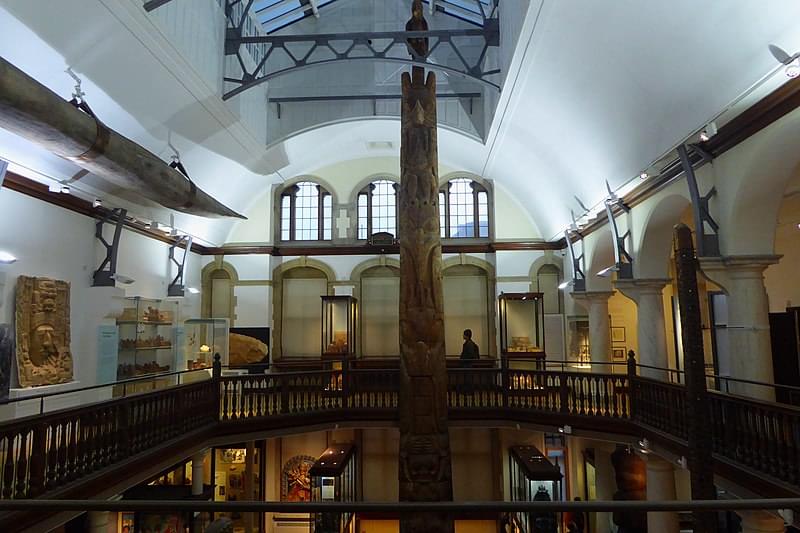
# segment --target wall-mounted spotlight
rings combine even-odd
[[[565,425],[563,426],[558,428],[558,432],[564,434],[568,434],[566,435],[572,434],[572,427],[569,425]]]
[[[773,56],[777,61],[785,66],[784,73],[789,78],[797,78],[800,74],[800,65],[798,65],[798,58],[800,58],[800,53],[797,53],[790,55],[784,50],[778,46],[771,43],[768,48]]]
[[[188,287],[187,290],[189,293],[194,294],[199,294],[200,292],[200,290],[194,287]]]
[[[12,254],[6,251],[0,250],[0,264],[12,264],[16,262],[17,258]]]
[[[574,284],[574,280],[566,280],[564,281],[558,285],[558,290],[563,290],[573,285]]]
[[[619,270],[619,266],[615,264],[605,268],[599,271],[596,275],[599,277],[610,277],[613,272],[618,272]]]
[[[93,202],[93,207],[96,208],[101,207],[102,205],[102,200],[98,198],[95,198]]]
[[[110,277],[116,281],[123,284],[128,285],[129,285],[135,282],[135,279],[132,278],[118,273],[113,273]]]

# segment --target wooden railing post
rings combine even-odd
[[[502,407],[507,408],[509,405],[508,397],[509,395],[509,386],[510,382],[509,377],[509,366],[507,357],[501,357],[501,376],[502,398]]]
[[[350,390],[349,381],[349,372],[350,362],[349,358],[345,357],[342,362],[341,379],[341,408],[345,409],[349,407],[349,394]]]
[[[211,389],[214,396],[213,400],[211,403],[214,407],[215,419],[219,421],[225,418],[225,415],[228,409],[222,409],[223,402],[223,397],[226,393],[221,386],[221,374],[222,370],[221,357],[219,353],[215,353],[212,368],[212,385]]]
[[[636,392],[636,386],[635,382],[637,375],[637,364],[634,350],[629,350],[627,356],[628,356],[627,363],[628,389],[628,401],[629,415],[631,420],[636,420],[636,401],[637,397]]]
[[[45,484],[46,444],[46,427],[43,423],[39,423],[34,428],[31,452],[31,456],[29,486],[29,497],[36,497],[44,492]]]

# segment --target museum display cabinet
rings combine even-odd
[[[551,501],[560,500],[562,475],[559,468],[551,463],[545,455],[535,447],[530,445],[512,446],[509,450],[509,474],[511,493],[511,501]],[[556,513],[515,513],[514,519],[521,530],[530,533],[557,533],[560,528],[560,520]]]
[[[177,301],[128,297],[123,312],[117,320],[119,340],[117,379],[121,380],[144,375],[162,373],[175,369],[174,327],[179,305]]]
[[[311,501],[332,502],[348,502],[357,501],[356,485],[357,481],[356,463],[356,448],[351,444],[334,444],[326,449],[311,467],[309,471],[311,478]],[[352,513],[332,512],[328,513],[316,513],[312,516],[311,533],[353,533],[355,529],[355,521]]]
[[[221,447],[213,449],[212,462],[212,469],[214,473],[214,487],[213,500],[219,502],[228,502],[252,500],[256,501],[263,500],[263,484],[266,474],[266,466],[262,458],[265,452],[263,441],[258,441],[256,445],[249,448],[244,444],[237,445],[233,447]],[[247,520],[247,514],[236,511],[215,513],[215,518],[226,517],[232,520],[234,532],[245,531]],[[263,515],[253,512],[252,521],[253,532],[264,531]],[[252,453],[252,457],[248,459],[248,453]],[[248,475],[248,469],[252,469]]]
[[[357,319],[357,299],[351,296],[329,296],[325,295],[320,297],[322,302],[321,354],[323,358],[349,358],[355,354]]]
[[[195,370],[212,368],[215,354],[220,354],[222,366],[227,366],[229,362],[229,318],[196,318],[185,320],[183,330],[183,345],[180,350],[181,370]]]
[[[498,307],[500,330],[500,338],[501,354],[507,358],[531,358],[543,361],[545,357],[544,320],[543,297],[542,293],[528,292],[530,293],[501,293],[498,298]]]

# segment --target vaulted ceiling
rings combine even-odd
[[[499,46],[503,86],[481,135],[469,134],[457,126],[444,125],[440,137],[440,158],[448,165],[485,176],[510,190],[531,215],[545,237],[555,237],[570,221],[570,210],[581,211],[574,196],[590,207],[604,199],[606,179],[614,189],[623,186],[659,157],[711,121],[778,66],[767,47],[772,42],[792,53],[800,49],[800,4],[793,0],[772,0],[768,5],[750,0],[698,3],[694,0],[672,0],[668,2],[615,1],[503,0],[499,8],[521,14],[500,31],[514,37]],[[348,159],[397,153],[400,125],[392,118],[357,115],[311,121],[267,145],[269,110],[263,123],[252,120],[251,108],[264,107],[268,89],[256,94],[254,89],[223,103],[221,73],[232,59],[219,56],[214,65],[202,61],[204,51],[224,48],[224,27],[203,15],[210,9],[220,9],[215,0],[175,0],[150,14],[143,11],[143,0],[64,0],[46,5],[26,0],[1,0],[0,54],[63,96],[70,96],[73,83],[63,72],[67,65],[82,75],[88,100],[106,123],[168,160],[171,153],[166,140],[172,140],[199,186],[240,212],[275,181]],[[32,172],[62,180],[74,174],[76,168],[0,130],[0,154]],[[216,244],[225,238],[231,223],[180,215],[179,225]],[[313,32],[338,5],[345,11],[384,0],[337,0],[331,3],[319,2],[320,19],[299,9],[302,32]],[[171,19],[179,9],[190,10],[189,28],[206,29],[216,37],[182,42],[169,32],[179,23]],[[329,71],[302,79],[323,89],[335,81]],[[125,198],[125,193],[88,178],[87,190],[105,190]],[[339,71],[342,83],[364,65],[356,62]],[[141,208],[154,218],[165,217],[162,209],[148,204]],[[391,141],[393,147],[376,154],[373,141]],[[291,92],[292,84],[284,79],[269,90]],[[785,79],[780,71],[764,87],[780,83]],[[275,33],[298,31],[291,27]],[[449,16],[440,12],[428,18]]]

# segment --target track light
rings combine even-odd
[[[610,266],[603,269],[599,271],[596,275],[599,277],[609,277],[614,272],[618,272],[619,270],[619,266],[615,264],[615,265]]]
[[[102,200],[98,198],[95,198],[93,202],[93,207],[96,208],[101,207],[102,205]]]
[[[789,78],[797,78],[800,74],[800,67],[795,63],[786,66],[785,71],[785,75]]]
[[[12,264],[16,262],[17,258],[12,254],[6,251],[0,250],[0,264]]]
[[[70,192],[70,187],[66,185],[62,185],[60,189],[60,193],[65,194],[69,194]]]
[[[713,121],[708,124],[704,130],[700,133],[699,138],[701,142],[705,142],[718,133],[718,129],[716,123]]]
[[[111,278],[120,283],[127,285],[129,285],[135,282],[135,279],[132,278],[121,274],[115,273],[110,275]]]

